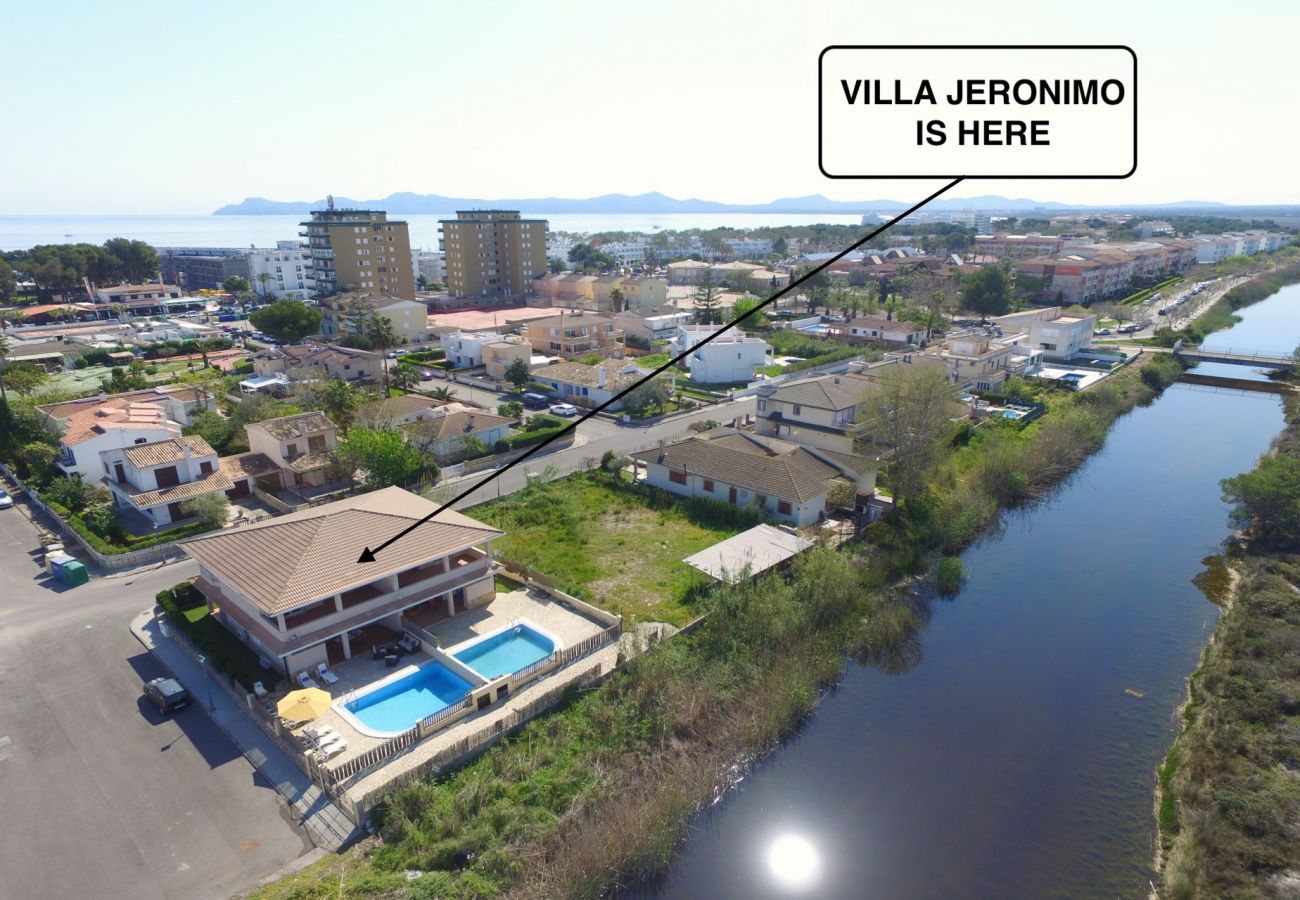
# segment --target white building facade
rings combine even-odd
[[[278,241],[275,249],[255,249],[248,251],[249,278],[252,290],[265,300],[270,294],[281,299],[307,300],[314,293],[315,287],[311,274],[310,251],[303,245],[295,241]]]

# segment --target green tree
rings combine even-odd
[[[411,366],[399,365],[392,371],[391,378],[392,387],[407,393],[412,392],[418,384],[418,377],[415,371]]]
[[[623,397],[622,402],[625,409],[638,418],[647,415],[652,408],[662,409],[669,397],[667,386],[661,378],[654,378],[632,389]]]
[[[248,280],[240,276],[232,275],[223,280],[222,284],[222,288],[226,293],[237,295],[245,293],[250,290],[250,284]]]
[[[224,454],[229,446],[237,428],[236,424],[232,419],[203,408],[191,414],[190,424],[184,428],[184,434],[201,436],[218,454]]]
[[[1286,546],[1300,538],[1300,458],[1280,453],[1263,456],[1252,471],[1221,481],[1224,501],[1234,505],[1232,516],[1236,523],[1244,527],[1253,526],[1257,535],[1264,541]]]
[[[508,401],[499,405],[497,411],[499,415],[512,419],[518,420],[523,414],[524,407],[522,403],[518,401]]]
[[[957,390],[949,381],[946,370],[939,366],[898,364],[881,370],[875,383],[867,391],[859,405],[859,421],[854,431],[855,443],[870,459],[879,456],[881,447],[889,451],[886,465],[895,499],[901,503],[911,499],[921,491],[942,457],[943,449],[953,427],[952,420],[960,410],[956,402]]]
[[[280,300],[251,314],[249,320],[256,329],[288,343],[296,343],[307,336],[319,333],[322,317],[320,310],[295,300]]]
[[[143,367],[138,371],[132,369],[120,367],[113,367],[109,376],[101,380],[101,389],[106,393],[115,394],[148,388],[148,382],[143,372]]]
[[[142,283],[155,275],[159,270],[160,262],[157,252],[146,242],[121,238],[113,238],[104,243],[103,250],[116,261],[121,276],[129,283]]]
[[[259,284],[261,298],[264,300],[272,296],[268,286],[272,276],[266,271],[257,273],[256,278]],[[237,294],[241,292],[233,292]]]
[[[564,271],[566,267],[565,261],[559,257],[550,257],[548,261],[548,268],[551,273],[556,274]]]
[[[616,287],[610,291],[611,314],[617,314],[624,310],[625,297],[624,293],[621,289]]]
[[[962,301],[965,308],[985,316],[996,316],[1006,313],[1010,305],[1010,283],[1001,266],[992,265],[983,267],[965,279]]]
[[[407,444],[401,433],[396,431],[353,428],[335,450],[335,458],[350,470],[361,472],[363,485],[371,489],[408,483],[425,474],[437,473],[436,465],[416,448]]]
[[[378,315],[372,315],[368,321],[366,333],[374,350],[382,355],[399,344],[399,339],[393,327],[391,320],[386,317]],[[384,396],[387,396],[389,384],[389,369],[387,359],[382,362],[384,374]]]
[[[762,302],[759,298],[744,296],[737,300],[733,307],[733,318],[742,318],[739,328],[763,328],[767,323],[766,310],[759,308]]]
[[[7,368],[9,357],[12,352],[12,340],[6,335],[0,332],[0,401],[4,401],[7,409],[7,396],[5,384],[3,378],[3,374]],[[0,439],[4,436],[0,433]]]
[[[59,448],[50,443],[41,441],[32,441],[20,446],[15,455],[21,469],[26,469],[25,473],[20,470],[19,474],[24,474],[37,484],[45,484],[55,472],[55,465],[60,453]]]
[[[43,368],[31,363],[17,363],[4,366],[3,374],[0,378],[6,388],[11,389],[23,397],[28,397],[48,379],[48,375]]]
[[[302,382],[296,387],[295,396],[301,409],[321,411],[345,433],[350,429],[356,420],[357,414],[365,399],[364,393],[353,384],[341,379],[329,379],[324,381]]]
[[[520,358],[515,358],[505,370],[505,379],[517,389],[522,389],[531,379],[531,369],[527,362]]]
[[[16,280],[14,276],[13,269],[6,260],[0,258],[0,303],[6,303],[10,302],[14,299],[16,288]]]
[[[224,493],[219,492],[201,495],[183,502],[181,506],[182,515],[198,518],[200,524],[209,529],[216,529],[226,522],[229,505]]]
[[[580,243],[573,246],[568,255],[568,260],[574,269],[586,272],[595,272],[612,270],[617,266],[616,262],[612,256],[587,243]]]
[[[722,324],[722,313],[719,287],[713,279],[712,275],[706,272],[705,276],[696,288],[694,296],[695,323],[700,324]]]

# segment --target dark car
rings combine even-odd
[[[159,677],[148,682],[143,685],[143,691],[146,697],[164,713],[169,713],[189,705],[191,698],[189,693],[176,679]]]
[[[550,402],[548,396],[540,393],[527,392],[523,394],[522,401],[527,408],[537,410],[549,408]]]

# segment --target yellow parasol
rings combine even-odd
[[[316,718],[329,709],[331,702],[330,693],[318,688],[307,688],[294,691],[288,694],[277,703],[277,713],[284,719],[295,722],[305,722]]]

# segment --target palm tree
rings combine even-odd
[[[441,386],[430,391],[429,396],[433,399],[441,401],[451,401],[455,399],[455,395],[449,387]]]
[[[6,367],[8,358],[12,350],[12,343],[10,338],[6,335],[0,334],[0,373],[2,373]],[[2,377],[0,380],[0,401],[7,403],[7,395]]]
[[[384,316],[372,315],[369,319],[366,326],[372,348],[381,354],[386,354],[388,350],[396,346],[400,341],[393,328],[391,320]],[[384,396],[388,397],[389,375],[387,360],[383,360],[384,374]]]
[[[398,366],[392,376],[392,383],[394,387],[404,392],[409,393],[416,387],[417,379],[414,370],[409,366],[405,365]]]
[[[263,299],[266,299],[268,295],[267,283],[271,280],[271,275],[267,272],[259,272],[256,277],[261,287]]]

